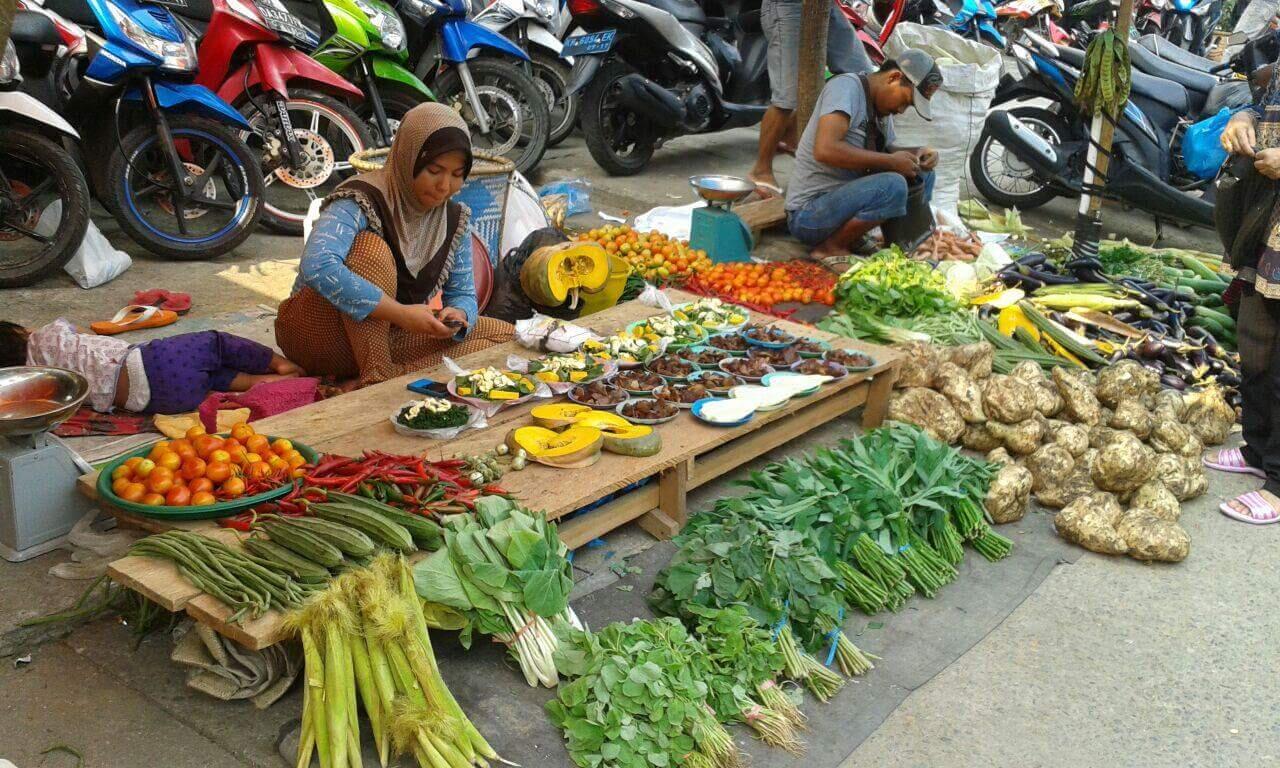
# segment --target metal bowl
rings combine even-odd
[[[0,435],[8,436],[31,435],[49,431],[73,415],[88,394],[88,382],[82,375],[66,369],[47,367],[21,366],[0,369]]]
[[[703,175],[690,177],[690,184],[701,197],[708,202],[735,203],[744,199],[755,191],[755,185],[745,178],[723,175]]]

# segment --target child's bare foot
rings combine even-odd
[[[1248,492],[1220,505],[1220,511],[1232,518],[1251,524],[1268,524],[1280,521],[1280,498],[1265,489],[1253,492]]]

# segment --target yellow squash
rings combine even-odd
[[[656,455],[662,448],[661,436],[650,425],[635,425],[616,413],[594,410],[578,417],[574,423],[576,427],[585,427],[599,429],[603,435],[603,450],[624,456],[645,457]]]
[[[608,253],[599,244],[588,242],[565,242],[536,249],[521,268],[520,283],[525,295],[536,304],[549,307],[561,307],[568,299],[570,308],[577,308],[579,291],[590,293],[601,291],[609,277]]]
[[[543,428],[554,429],[568,426],[574,423],[579,417],[592,412],[591,407],[570,403],[553,403],[535,406],[531,411],[531,415],[535,423]]]
[[[505,441],[512,450],[524,450],[530,460],[550,466],[565,468],[574,468],[590,466],[599,460],[604,437],[600,430],[589,427],[572,426],[560,433],[539,426],[527,426],[510,430]]]

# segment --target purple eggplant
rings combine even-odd
[[[1161,384],[1172,389],[1179,391],[1184,391],[1187,387],[1186,382],[1181,378],[1172,374],[1167,373],[1161,376]]]

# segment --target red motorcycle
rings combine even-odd
[[[891,16],[893,23],[886,23],[882,29],[882,34],[876,36],[869,27],[867,17],[868,5],[861,0],[836,0],[838,7],[854,29],[857,37],[873,64],[878,67],[887,58],[882,47],[896,22],[896,18]]]
[[[361,90],[301,51],[313,49],[318,42],[312,33],[277,0],[148,0],[177,14],[198,38],[199,71],[195,80],[238,109],[253,127],[258,138],[245,136],[250,145],[261,148],[265,187],[263,223],[282,233],[300,235],[311,201],[324,197],[353,172],[349,160],[352,154],[375,145],[370,130],[350,105],[364,98]]]

